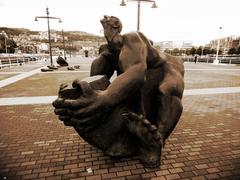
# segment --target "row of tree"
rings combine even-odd
[[[13,53],[15,52],[15,48],[17,48],[17,45],[14,40],[8,38],[1,34],[0,35],[0,53],[6,53],[7,50],[7,53]]]
[[[235,54],[240,55],[240,46],[237,48],[230,48],[228,51],[229,56],[230,55],[234,55]]]
[[[193,47],[189,49],[182,49],[176,48],[172,50],[168,49],[164,49],[166,50],[163,52],[178,56],[179,55],[184,55],[182,54],[191,55],[211,55],[216,54],[217,50],[209,47],[205,47],[201,46],[199,47]],[[240,46],[237,48],[230,48],[227,53],[229,55],[239,55],[240,53]],[[221,49],[219,49],[219,55],[221,55],[223,54],[223,50]]]

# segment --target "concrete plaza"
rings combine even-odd
[[[60,83],[70,83],[76,78],[88,77],[91,60],[90,58],[75,58],[70,61],[70,65],[81,65],[80,69],[73,71],[68,71],[64,68],[51,72],[41,72],[38,70],[49,62],[38,62],[34,64],[26,64],[22,66],[8,67],[0,70],[0,179],[79,179],[83,180],[96,179],[190,179],[240,179],[240,66],[185,63],[185,90],[183,100],[184,111],[177,126],[167,141],[162,156],[160,168],[150,169],[144,168],[136,157],[130,157],[119,159],[113,159],[105,155],[98,149],[88,144],[70,127],[66,127],[54,114],[51,103],[56,97]]]

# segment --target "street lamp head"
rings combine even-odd
[[[126,6],[126,4],[124,0],[122,0],[120,6]]]
[[[34,21],[38,21],[36,16]]]
[[[152,7],[150,8],[157,8],[158,7],[155,2],[154,0]]]
[[[62,21],[63,20],[59,19],[59,23],[62,23]]]
[[[46,14],[49,15],[49,9],[47,5],[46,10]]]

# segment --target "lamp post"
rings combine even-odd
[[[202,46],[201,49],[201,59],[203,56],[204,46]]]
[[[4,36],[5,46],[5,52],[7,55],[7,36],[6,32],[2,31],[0,34]]]
[[[157,8],[156,2],[153,0],[127,0],[129,1],[133,1],[137,2],[137,31],[141,30],[140,29],[140,14],[141,2],[148,2],[153,3],[151,7],[152,8]],[[120,6],[126,6],[126,4],[124,0],[122,0]]]
[[[72,52],[71,48],[73,47],[73,43],[72,45],[71,40],[72,39],[68,38],[69,49],[69,53],[70,59],[71,61]]]
[[[62,34],[63,44],[64,56],[64,60],[66,60],[66,56],[65,47],[65,41],[64,32],[62,28]]]
[[[220,36],[222,28],[223,27],[219,27],[219,35],[218,39],[217,48],[216,57],[213,63],[215,64],[219,64],[219,59],[218,59],[220,44]]]
[[[38,17],[39,18],[47,19],[48,29],[48,33],[49,47],[50,58],[51,66],[53,66],[52,56],[51,41],[50,26],[49,18],[50,19],[58,19],[60,24],[61,23],[62,23],[61,19],[57,17],[53,17],[49,16],[49,9],[50,8],[46,7],[46,15],[48,16],[37,16],[35,17],[35,21],[38,21]]]

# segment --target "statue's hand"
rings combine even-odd
[[[60,115],[59,116],[58,118],[62,121],[63,121],[65,125],[70,126],[72,126],[73,125],[71,121],[72,116],[70,115],[69,110],[68,108],[65,108],[61,106],[61,101],[62,103],[63,99],[58,97],[52,104],[55,108],[54,111],[56,115]]]
[[[63,108],[68,108],[68,114],[73,117],[78,118],[85,117],[91,115],[95,113],[101,113],[107,111],[108,111],[109,107],[107,101],[107,97],[105,96],[103,91],[95,91],[89,96],[82,96],[76,99],[66,99],[61,102]]]
[[[72,117],[77,118],[84,118],[88,116],[93,115],[93,113],[100,113],[108,111],[109,107],[109,102],[108,98],[105,94],[104,91],[92,89],[89,83],[77,80],[76,79],[73,83],[73,88],[77,88],[81,89],[81,95],[78,97],[73,99],[69,98],[66,98],[58,97],[58,99],[53,102],[53,106],[56,108],[55,111],[56,114],[62,116],[66,116],[72,118]]]
[[[72,99],[65,99],[59,98],[53,102],[53,106],[56,107],[54,111],[56,115],[59,115],[59,119],[64,122],[65,125],[70,126],[77,126],[77,127],[82,129],[82,130],[86,131],[97,124],[101,118],[105,110],[106,111],[107,110],[107,106],[105,106],[104,96],[99,93],[101,92],[95,92],[92,96],[88,98],[84,97],[80,97],[74,100]]]

